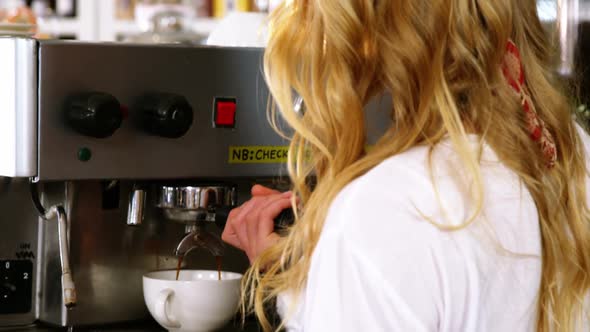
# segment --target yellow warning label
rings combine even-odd
[[[289,149],[287,146],[231,146],[229,149],[229,164],[252,163],[286,163]]]

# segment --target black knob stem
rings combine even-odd
[[[234,207],[221,206],[223,207],[219,207],[215,208],[215,223],[220,229],[224,229],[227,222],[228,216],[229,218],[229,214],[233,208]]]

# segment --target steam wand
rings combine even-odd
[[[58,223],[58,232],[60,255],[62,274],[62,282],[63,298],[65,306],[69,308],[76,306],[77,298],[76,289],[73,280],[69,263],[69,256],[67,238],[67,216],[64,208],[60,205],[57,206],[52,206],[44,217],[47,220],[54,219],[57,215]]]
[[[57,217],[58,223],[58,231],[60,258],[62,274],[62,287],[64,304],[67,308],[71,308],[75,306],[77,302],[77,295],[70,268],[67,235],[67,215],[62,205],[54,205],[48,211],[44,208],[39,198],[39,194],[37,185],[31,178],[30,183],[30,190],[33,203],[40,217],[45,220],[50,220]]]

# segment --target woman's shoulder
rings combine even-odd
[[[328,212],[324,229],[357,235],[368,234],[360,229],[379,229],[382,234],[395,232],[399,234],[398,230],[404,229],[409,230],[418,228],[422,225],[428,227],[421,222],[425,220],[420,215],[417,209],[423,211],[432,210],[426,206],[431,205],[436,196],[424,164],[426,160],[420,160],[426,155],[417,150],[412,150],[407,153],[386,159],[378,165],[343,188],[331,204]]]
[[[458,156],[448,144],[440,144],[434,149],[424,146],[418,146],[386,159],[370,170],[347,185],[335,198],[328,214],[328,219],[341,227],[354,227],[358,224],[352,216],[372,216],[362,223],[378,223],[382,226],[390,224],[394,227],[410,227],[426,223],[428,227],[433,225],[428,222],[429,217],[437,218],[444,213],[454,221],[467,217],[464,207],[469,203],[470,188],[469,178],[462,166]],[[485,168],[490,168],[495,163],[487,163]],[[436,223],[445,223],[442,219]],[[496,159],[493,156],[487,159]]]

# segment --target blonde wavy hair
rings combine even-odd
[[[300,200],[297,222],[279,243],[263,253],[246,273],[243,283],[243,310],[255,312],[266,332],[274,328],[265,309],[281,291],[299,292],[305,284],[312,254],[320,236],[328,208],[335,196],[349,183],[386,159],[418,145],[433,147],[445,137],[449,137],[478,188],[475,193],[476,211],[482,209],[483,193],[478,156],[469,148],[467,134],[475,131],[493,149],[505,165],[518,174],[530,192],[537,207],[542,237],[542,274],[538,306],[537,331],[573,331],[584,315],[583,301],[590,288],[590,221],[586,199],[586,171],[584,150],[571,117],[569,101],[559,87],[553,64],[554,53],[536,13],[536,0],[289,0],[274,12],[271,19],[271,36],[265,55],[265,70],[269,87],[282,116],[294,130],[290,148],[288,167],[294,190]],[[520,102],[502,76],[501,67],[506,43],[511,38],[519,47],[532,99],[540,116],[554,136],[559,153],[557,166],[548,170],[537,143],[532,140],[527,132]],[[368,152],[363,108],[371,98],[383,94],[393,96],[392,126]],[[303,98],[307,111],[302,115],[293,108],[295,94]],[[312,190],[309,179],[313,176],[316,180]]]

